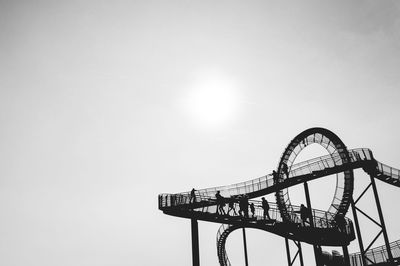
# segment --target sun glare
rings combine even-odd
[[[223,75],[210,75],[210,74],[195,82],[189,89],[188,94],[185,100],[186,111],[195,122],[199,123],[203,126],[220,126],[229,122],[232,121],[236,114],[238,107],[238,94],[236,85],[232,80],[222,76]]]

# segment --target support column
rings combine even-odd
[[[302,253],[301,243],[302,242],[298,241],[298,246],[299,254],[300,258],[299,256],[300,260],[300,265],[303,266],[304,266],[303,258]]]
[[[291,266],[291,261],[290,250],[288,238],[285,238],[286,250],[287,254],[288,266]]]
[[[314,228],[314,220],[312,214],[312,209],[309,191],[307,182],[304,182],[304,187],[307,205],[308,210],[309,208],[309,213],[310,227],[313,228]],[[321,256],[322,250],[321,252],[321,247],[317,245],[313,245],[316,263],[317,266],[320,266],[321,264]]]
[[[359,244],[360,252],[363,265],[367,265],[365,257],[365,253],[362,239],[361,232],[358,220],[357,211],[355,205],[353,197],[351,200],[352,213],[353,213],[354,224],[356,228],[357,237]]]
[[[382,211],[378,194],[376,186],[374,177],[371,175],[370,174],[371,182],[372,186],[376,203],[377,208],[381,224],[382,231],[389,259],[389,263],[393,263],[393,258],[392,253],[390,247],[389,241],[387,233],[383,215]]]
[[[198,222],[196,219],[192,218],[191,221],[191,225],[192,243],[192,260],[193,266],[200,266],[199,257],[199,246],[198,227]]]
[[[345,266],[350,266],[350,260],[348,251],[348,247],[346,246],[344,246],[342,247]]]
[[[243,236],[244,250],[245,262],[245,266],[248,266],[248,261],[247,246],[246,238],[245,227],[242,228]]]

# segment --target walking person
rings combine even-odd
[[[235,197],[233,196],[231,196],[229,200],[229,203],[228,208],[229,206],[227,213],[229,215],[231,210],[233,210],[233,214],[236,215],[238,215],[235,208]]]
[[[244,217],[247,218],[249,217],[248,212],[249,202],[248,204],[248,199],[246,195],[242,195],[239,200],[239,215]]]
[[[265,221],[266,217],[268,217],[268,220],[271,220],[269,213],[269,211],[270,207],[268,201],[264,198],[266,197],[262,197],[262,207],[264,212],[263,213],[263,217]]]
[[[346,230],[346,221],[344,215],[340,214],[337,214],[334,219],[335,221],[335,223],[337,227],[340,232],[345,232]]]
[[[308,217],[309,219],[309,209],[303,204],[301,204],[300,209],[300,217],[302,221],[302,226],[305,226],[305,222],[306,224]],[[308,223],[310,224],[309,221]]]
[[[278,174],[274,169],[272,173],[274,184],[277,184],[279,179],[278,176]]]
[[[242,194],[240,197],[239,195],[239,214],[240,216],[244,216],[244,198]]]
[[[255,216],[255,207],[253,202],[251,203],[250,204],[250,209],[252,214],[252,218],[256,217]]]
[[[196,202],[196,198],[195,191],[196,191],[193,187],[190,194],[189,203],[192,203],[192,200],[194,204]]]
[[[246,195],[245,194],[243,202],[244,212],[244,216],[245,218],[249,218],[249,205],[248,196]]]
[[[224,197],[220,195],[220,191],[216,191],[218,192],[215,194],[217,206],[216,214],[221,214],[225,215],[226,214],[224,208],[225,204],[224,199]]]

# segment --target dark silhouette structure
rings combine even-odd
[[[333,265],[358,266],[377,265],[400,265],[400,241],[389,242],[377,188],[375,182],[379,180],[400,188],[400,170],[387,166],[375,160],[371,151],[365,148],[349,150],[335,133],[323,128],[311,128],[302,132],[291,141],[282,154],[277,170],[271,174],[245,182],[222,187],[197,190],[197,200],[193,200],[191,192],[159,195],[159,209],[166,214],[191,219],[193,266],[200,266],[198,243],[198,220],[218,223],[222,224],[217,234],[217,252],[220,265],[231,265],[225,249],[226,240],[229,234],[238,229],[243,229],[245,260],[247,266],[247,256],[245,228],[255,228],[273,233],[285,239],[288,266],[299,264],[304,266],[301,243],[313,244],[316,266]],[[313,209],[308,184],[314,180],[336,174],[336,189],[330,206],[327,211]],[[319,144],[328,151],[329,155],[294,164],[296,157],[310,144]],[[364,243],[362,236],[362,228],[358,221],[360,213],[375,223],[379,228],[379,232],[370,243]],[[363,169],[369,177],[369,183],[359,196],[353,195],[354,179],[354,169]],[[358,205],[359,200],[365,196],[367,192],[371,192],[379,218],[375,219]],[[300,207],[291,203],[288,188],[303,184],[306,203]],[[360,251],[349,255],[348,244],[357,238]],[[336,251],[331,254],[322,251],[322,246],[335,246],[342,249],[342,254]],[[269,194],[275,194],[276,204],[266,202],[264,196],[261,201],[253,200]],[[379,237],[384,242],[383,246],[371,248]],[[352,209],[353,221],[346,217],[348,208]],[[224,210],[225,201],[230,202],[227,214]],[[249,205],[254,216],[248,217]],[[293,247],[293,243],[297,252],[292,255]],[[235,204],[237,197],[239,204]]]

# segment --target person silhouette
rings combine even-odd
[[[335,223],[337,227],[340,232],[345,232],[346,228],[346,221],[344,215],[340,214],[337,214],[334,219],[335,221]]]
[[[229,216],[230,211],[233,210],[233,214],[236,215],[237,215],[237,213],[235,207],[235,197],[233,196],[231,196],[229,200],[229,207],[227,213]]]
[[[226,214],[224,208],[225,204],[223,195],[222,197],[219,190],[218,190],[216,194],[215,194],[217,206],[216,214],[221,214],[225,215]]]
[[[242,215],[246,218],[248,218],[248,205],[249,207],[248,199],[246,195],[242,195],[239,200],[239,215],[242,216]]]
[[[250,203],[250,209],[252,214],[252,218],[254,218],[255,214],[255,208],[254,203]]]
[[[274,169],[272,173],[272,174],[274,182],[274,184],[278,183],[278,174]]]
[[[240,216],[244,216],[244,198],[242,194],[240,197],[239,195],[239,212],[238,212]]]
[[[247,218],[249,217],[249,204],[248,197],[249,196],[245,195],[243,201],[244,213],[244,217]]]
[[[189,204],[190,203],[192,203],[192,200],[194,204],[196,201],[196,196],[195,191],[196,191],[193,187],[190,194]]]
[[[309,216],[309,211],[307,207],[303,204],[301,204],[300,209],[300,215],[302,222],[302,226],[305,226],[305,222],[306,223]]]
[[[267,216],[269,221],[271,219],[269,214],[269,210],[270,208],[267,200],[263,197],[262,198],[262,206],[264,213],[263,211],[263,216],[264,220],[265,220]]]

